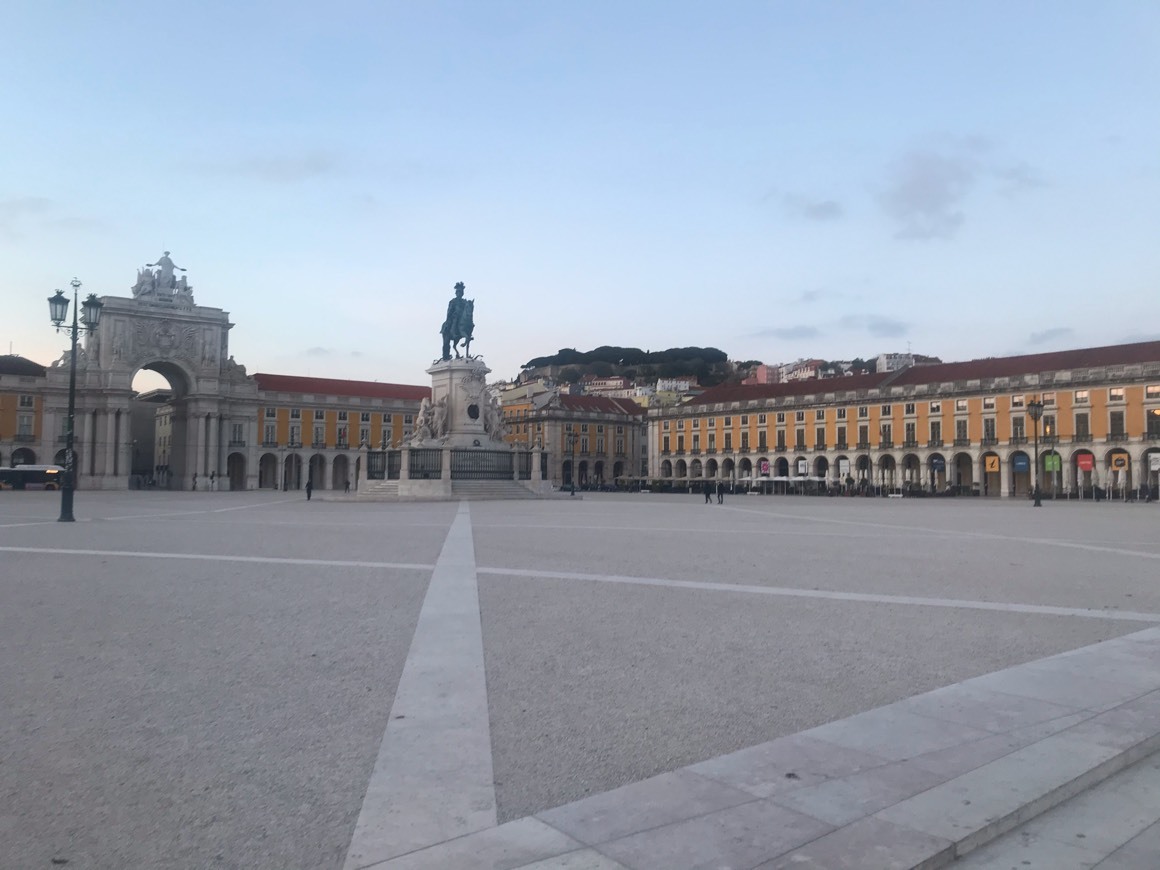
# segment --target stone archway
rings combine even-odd
[[[661,477],[666,478],[671,478],[673,475],[672,461],[666,459],[661,462]]]
[[[327,485],[327,463],[326,458],[323,454],[316,453],[310,457],[308,465],[307,478],[316,490],[325,489]]]
[[[226,464],[227,472],[228,488],[232,491],[246,489],[246,459],[245,455],[239,452],[233,452],[228,455]]]
[[[242,453],[247,470],[258,468],[256,426],[258,386],[228,354],[229,316],[225,310],[195,305],[191,287],[167,256],[158,261],[160,269],[139,269],[131,296],[104,296],[101,320],[78,357],[78,385],[75,440],[78,465],[84,468],[84,486],[93,489],[128,489],[135,476],[154,475],[160,485],[189,489],[195,472],[201,480],[228,477],[228,454]],[[44,421],[46,436],[52,442],[65,433],[70,366],[64,357],[51,365],[46,374]],[[134,377],[143,370],[157,372],[168,384],[167,395],[139,396],[133,387]],[[167,431],[160,431],[157,414],[166,416]],[[247,480],[245,488],[251,488],[257,480]]]
[[[349,458],[344,454],[340,454],[333,459],[332,471],[331,488],[335,490],[341,490],[345,491],[349,489],[351,483],[350,479]]]
[[[262,489],[277,489],[279,485],[278,460],[276,455],[272,453],[265,453],[259,459],[258,487]]]
[[[27,447],[20,447],[12,451],[10,459],[11,468],[21,465],[33,465],[37,464],[37,459],[35,451]]]
[[[966,453],[957,453],[953,459],[953,481],[960,494],[969,494],[973,491],[974,479],[974,466],[972,457]]]
[[[283,462],[281,487],[283,491],[296,490],[301,489],[303,485],[303,465],[301,456],[297,453],[290,453],[285,458]]]
[[[704,472],[705,477],[714,478],[718,477],[718,464],[716,459],[711,458],[705,461]],[[694,466],[698,468],[700,464],[698,460],[694,460]],[[694,476],[701,476],[697,472]]]

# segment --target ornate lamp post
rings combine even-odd
[[[50,317],[58,333],[63,330],[70,333],[71,339],[70,372],[66,429],[65,472],[61,493],[61,510],[58,522],[74,522],[73,509],[76,465],[74,449],[74,431],[78,334],[80,329],[78,321],[78,292],[82,284],[75,278],[69,283],[73,290],[73,317],[71,327],[63,326],[68,314],[69,300],[59,288],[53,297],[49,297]],[[83,304],[84,313],[81,321],[90,333],[98,324],[103,306],[94,293],[89,293]]]
[[[1033,488],[1034,498],[1033,505],[1037,507],[1042,506],[1040,486],[1039,455],[1038,425],[1043,413],[1044,403],[1038,398],[1027,403],[1026,409],[1033,422],[1034,444],[1034,463],[1035,463]]]

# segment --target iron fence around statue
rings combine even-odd
[[[437,448],[419,448],[410,450],[408,475],[410,479],[435,479],[441,477],[442,469],[442,450]]]
[[[528,452],[521,452],[516,455],[517,459],[518,475],[520,480],[530,480],[532,467],[532,454]]]
[[[368,451],[367,456],[367,480],[380,480],[384,479],[387,465],[387,456],[386,452],[380,451]]]
[[[514,454],[509,450],[455,449],[451,450],[451,476],[453,480],[513,480],[514,464]]]
[[[396,480],[400,479],[402,452],[399,450],[392,450],[387,452],[387,464],[386,468],[388,480]]]

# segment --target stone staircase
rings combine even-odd
[[[452,482],[452,495],[453,499],[482,500],[533,499],[538,497],[535,493],[519,482],[512,480],[457,480]]]
[[[355,495],[358,500],[382,500],[397,499],[399,495],[399,480],[370,480],[363,482]]]

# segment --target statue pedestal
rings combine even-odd
[[[427,371],[432,379],[432,404],[439,404],[446,399],[446,436],[440,439],[441,446],[452,448],[482,448],[495,449],[504,447],[504,441],[494,441],[484,425],[491,402],[487,389],[486,377],[491,371],[480,358],[454,358],[436,362]]]

